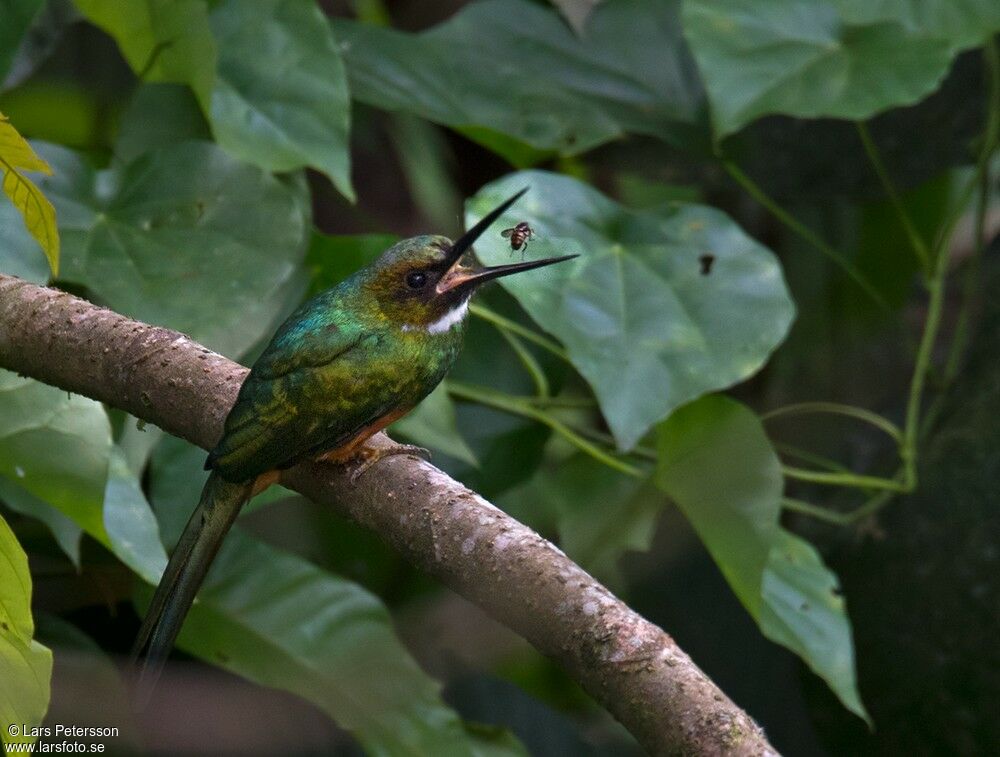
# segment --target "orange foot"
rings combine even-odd
[[[402,455],[414,455],[428,461],[431,459],[431,454],[427,449],[414,445],[394,443],[390,446],[380,446],[376,447],[364,446],[359,447],[354,455],[343,463],[350,472],[350,481],[355,484],[361,476],[382,459],[393,456]]]
[[[341,464],[350,471],[352,484],[356,484],[361,477],[376,463],[383,458],[395,455],[415,455],[426,460],[431,460],[431,453],[422,447],[418,447],[412,444],[397,444],[393,442],[392,446],[384,446],[370,447],[363,445],[354,448],[348,455],[344,455],[342,450],[338,450],[339,454],[327,452],[318,459]]]

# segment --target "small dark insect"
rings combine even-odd
[[[528,241],[534,237],[535,233],[527,222],[519,222],[514,227],[506,229],[501,232],[502,237],[510,240],[510,246],[513,251],[519,251],[525,249]]]
[[[701,265],[701,275],[709,275],[711,272],[712,266],[715,260],[715,256],[711,254],[704,254],[699,257],[699,261]]]

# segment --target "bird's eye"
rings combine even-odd
[[[408,273],[405,280],[408,287],[415,290],[418,290],[424,287],[427,281],[427,274],[421,271]]]

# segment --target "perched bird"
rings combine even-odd
[[[225,536],[246,500],[279,479],[281,471],[309,458],[342,462],[352,467],[355,479],[384,456],[418,450],[405,444],[373,451],[363,445],[367,439],[414,408],[443,379],[458,355],[470,298],[480,285],[493,279],[567,260],[573,255],[492,267],[461,261],[476,239],[527,190],[523,190],[492,211],[454,243],[442,236],[420,236],[398,242],[370,265],[304,304],[284,322],[252,367],[225,422],[222,437],[204,464],[211,473],[156,590],[133,647],[134,658],[146,652],[139,678],[140,697],[152,689],[199,588]]]

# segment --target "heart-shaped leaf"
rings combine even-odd
[[[783,482],[779,459],[769,443],[759,419],[748,408],[728,398],[713,395],[690,404],[674,413],[659,429],[657,484],[674,500],[692,524],[738,598],[754,618],[765,636],[797,653],[826,682],[850,711],[867,718],[857,690],[851,629],[837,579],[810,544],[779,526]]]
[[[301,190],[257,168],[234,160],[214,144],[186,141],[149,153],[125,166],[96,171],[78,154],[49,144],[38,148],[56,172],[40,184],[57,208],[63,244],[63,278],[83,285],[114,309],[149,322],[178,329],[226,355],[237,356],[267,334],[276,319],[306,287],[301,265],[308,237],[309,221]]]
[[[342,42],[353,97],[385,110],[402,110],[465,131],[475,140],[482,129],[501,134],[533,148],[567,154],[581,152],[632,131],[674,141],[688,141],[702,134],[702,90],[680,32],[677,1],[622,0],[597,7],[588,19],[585,38],[577,37],[555,10],[526,0],[489,0],[469,4],[446,22],[420,35],[343,20],[333,22],[337,36]],[[486,141],[494,150],[522,154],[515,144],[504,148],[488,134]]]
[[[579,259],[501,280],[529,314],[566,346],[570,359],[593,388],[620,448],[629,449],[655,424],[675,408],[703,394],[731,385],[755,373],[786,335],[795,311],[774,254],[750,238],[723,212],[698,204],[672,203],[657,211],[629,211],[576,179],[545,172],[523,172],[508,176],[482,189],[467,205],[467,224],[471,224],[517,190],[529,185],[532,190],[477,242],[477,252],[489,264],[511,262],[511,247],[498,230],[527,220],[538,236],[527,245],[529,259],[577,252]]]

